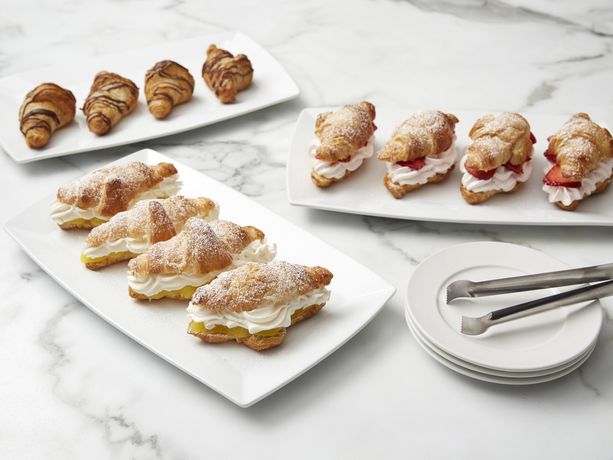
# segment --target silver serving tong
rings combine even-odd
[[[613,264],[605,264],[596,266],[567,270],[477,282],[465,280],[459,280],[450,284],[447,288],[447,304],[455,299],[465,297],[477,297],[503,294],[602,281],[602,282],[516,305],[493,311],[481,317],[462,317],[461,332],[470,335],[478,335],[483,333],[491,326],[563,306],[613,295]]]

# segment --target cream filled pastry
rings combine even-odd
[[[396,127],[391,137],[378,154],[378,158],[386,163],[387,173],[384,179],[384,185],[395,198],[401,198],[409,192],[420,188],[427,183],[436,183],[445,179],[455,167],[456,156],[455,141],[455,126],[459,121],[455,115],[436,111],[425,111],[411,114]]]
[[[281,261],[264,264],[249,263],[237,269],[224,273],[211,283],[198,289],[195,293],[187,309],[190,320],[187,332],[196,336],[208,343],[220,343],[230,341],[237,341],[259,352],[280,345],[284,340],[289,327],[318,313],[330,298],[330,291],[325,287],[330,284],[333,274],[323,267],[308,267]]]
[[[217,219],[219,212],[218,204],[205,197],[189,199],[179,195],[168,199],[139,201],[130,210],[119,213],[114,216],[107,222],[93,229],[89,234],[80,258],[87,268],[94,270],[119,262],[128,260],[144,252],[155,243],[167,240],[179,233],[189,218],[197,217],[210,221]]]
[[[608,130],[593,122],[586,113],[578,113],[569,119],[559,131],[548,138],[549,144],[544,156],[552,163],[547,169],[543,181],[543,189],[548,195],[549,201],[562,209],[571,211],[576,209],[580,202],[593,194],[603,192],[608,186],[613,176],[613,138]]]
[[[313,159],[311,174],[311,179],[317,186],[324,187],[341,180],[356,170],[374,153],[374,133],[377,128],[374,123],[376,115],[375,107],[371,103],[364,101],[357,104],[346,105],[334,112],[327,112],[319,114],[316,121],[315,133],[317,137],[312,143],[309,152]]]
[[[56,195],[56,200],[52,205],[50,211],[51,218],[63,229],[91,229],[107,221],[116,214],[130,208],[137,202],[144,199],[161,198],[166,198],[175,194],[181,187],[176,168],[171,163],[160,163],[156,165],[148,166],[140,161],[102,168],[94,171],[68,185],[59,188]]]
[[[531,158],[536,140],[530,130],[530,126],[527,120],[517,113],[504,113],[484,116],[476,121],[469,134],[473,142],[468,146],[466,154],[461,161],[461,167],[463,174],[460,190],[463,197],[469,204],[475,204],[483,202],[500,193],[511,193],[517,190],[519,186],[529,179],[532,169]]]
[[[217,220],[209,223],[199,218],[190,218],[180,233],[166,241],[155,244],[146,252],[133,259],[129,263],[128,283],[130,296],[138,299],[151,300],[163,298],[190,299],[197,288],[210,282],[223,272],[250,262],[267,262],[273,259],[276,253],[276,245],[267,243],[264,235],[259,229],[250,226],[242,227],[229,221]]]

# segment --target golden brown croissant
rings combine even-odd
[[[260,351],[281,345],[287,333],[287,328],[314,315],[322,309],[329,298],[330,292],[324,287],[330,284],[333,274],[325,268],[317,266],[311,267],[281,261],[265,264],[249,263],[234,270],[223,273],[210,284],[200,287],[193,296],[188,309],[191,319],[187,332],[196,336],[208,343],[221,343],[234,340],[255,350]]]
[[[101,71],[95,77],[88,96],[83,107],[83,111],[87,119],[88,128],[94,133],[98,135],[103,135],[109,132],[112,127],[136,108],[139,92],[138,88],[132,81],[117,74],[105,71]]]
[[[44,83],[39,85],[27,94],[19,110],[20,130],[25,136],[27,145],[31,148],[42,148],[47,144],[55,131],[71,123],[75,117],[76,107],[76,101],[72,92],[53,83]]]
[[[395,130],[390,138],[378,154],[378,159],[394,163],[401,161],[410,161],[427,156],[435,156],[447,150],[453,144],[455,133],[455,125],[459,121],[455,115],[436,111],[426,111],[412,114],[403,121]]]
[[[508,163],[512,165],[522,165],[531,155],[533,150],[531,137],[530,126],[526,119],[517,113],[503,113],[496,115],[487,115],[480,118],[476,121],[469,134],[473,142],[467,149],[468,156],[465,165],[470,168],[481,171],[488,171]]]
[[[60,187],[57,192],[55,205],[52,209],[52,217],[62,229],[84,228],[90,229],[108,220],[114,215],[127,209],[137,200],[144,199],[144,195],[148,194],[148,198],[163,198],[175,193],[177,169],[171,163],[161,163],[149,166],[141,162],[133,162],[125,164],[115,165],[96,170],[81,178],[67,185]],[[169,187],[162,187],[165,183]]]
[[[229,52],[223,49],[217,48],[215,44],[211,44],[207,50],[207,58],[202,68],[202,75],[207,85],[215,94],[218,99],[224,104],[234,102],[238,92],[243,90],[249,86],[253,77],[253,68],[248,58],[243,54],[234,56]]]
[[[564,177],[572,181],[580,181],[590,172],[595,169],[599,162],[613,157],[613,139],[608,130],[593,122],[586,113],[578,113],[569,119],[560,131],[548,138],[549,144],[547,151],[550,157],[554,157]]]
[[[187,69],[174,61],[168,60],[164,60],[155,64],[152,68],[147,71],[145,78],[145,94],[149,110],[156,119],[164,119],[172,110],[175,106],[189,101],[192,97],[195,83],[193,77]]]
[[[376,111],[374,105],[367,101],[363,101],[357,104],[346,105],[334,112],[327,112],[319,114],[316,121],[316,128],[315,132],[321,144],[316,149],[314,153],[315,158],[326,161],[337,161],[345,159],[367,144],[376,129],[374,122]]]

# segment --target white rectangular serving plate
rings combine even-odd
[[[297,97],[299,89],[284,68],[264,48],[242,33],[227,32],[167,43],[117,54],[97,57],[77,62],[70,60],[54,66],[25,72],[0,79],[0,145],[17,163],[23,163],[117,146],[174,134],[211,124],[261,109]],[[47,146],[39,150],[29,149],[19,128],[18,111],[26,93],[42,82],[53,82],[73,92],[77,101],[77,113],[73,123],[55,132]],[[102,70],[108,70],[124,76],[135,82],[140,88],[138,105],[134,112],[122,120],[107,135],[97,136],[88,130],[81,108],[87,96],[95,74]],[[188,69],[196,81],[192,100],[176,107],[165,120],[157,120],[149,113],[144,94],[144,75],[155,63],[165,59],[174,60]],[[206,57],[206,49],[212,42],[234,54],[245,53],[252,63],[254,70],[253,82],[248,88],[238,94],[236,102],[231,104],[221,104],[204,82],[201,75],[201,69]]]
[[[277,259],[308,265],[319,265],[330,269],[335,274],[331,286],[332,296],[325,308],[312,318],[289,329],[285,342],[278,348],[259,353],[237,343],[207,344],[186,333],[188,318],[185,310],[187,302],[168,300],[153,302],[138,302],[128,296],[126,266],[125,262],[96,272],[85,269],[79,258],[87,232],[61,230],[49,219],[49,206],[55,197],[51,194],[8,221],[4,227],[35,262],[62,286],[93,311],[128,336],[172,364],[242,407],[247,407],[277,390],[334,352],[372,320],[395,291],[394,287],[369,270],[334,248],[234,190],[196,171],[152,150],[141,150],[115,162],[143,161],[148,164],[171,162],[177,167],[183,186],[180,193],[188,197],[207,196],[220,203],[220,217],[244,225],[253,225],[264,231],[269,241],[277,244],[278,252]]]
[[[460,121],[456,126],[458,150],[458,161],[452,174],[441,183],[424,185],[421,189],[410,192],[402,199],[395,199],[384,186],[383,179],[386,173],[386,164],[374,156],[347,178],[326,188],[320,188],[313,184],[310,177],[312,159],[308,153],[308,145],[314,137],[315,120],[318,114],[335,108],[310,108],[302,111],[298,119],[291,144],[287,167],[287,189],[288,199],[291,204],[314,208],[348,213],[414,220],[480,224],[586,226],[613,226],[612,189],[588,198],[573,212],[565,211],[550,203],[542,188],[542,179],[549,162],[542,155],[547,146],[547,137],[558,130],[570,115],[525,114],[537,139],[533,157],[534,165],[532,175],[528,181],[514,193],[500,194],[488,201],[477,205],[471,205],[465,202],[460,193],[461,175],[459,162],[469,142],[468,133],[476,119],[488,112],[476,112],[442,109],[456,115]],[[383,145],[397,124],[410,113],[388,110],[377,107],[376,153]]]

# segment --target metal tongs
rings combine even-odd
[[[483,333],[491,326],[514,320],[559,307],[613,295],[613,263],[575,269],[476,282],[465,280],[459,280],[452,283],[447,287],[447,304],[458,298],[488,296],[589,283],[596,283],[546,297],[493,311],[481,317],[471,317],[463,316],[461,323],[461,333],[469,335],[478,335]]]

